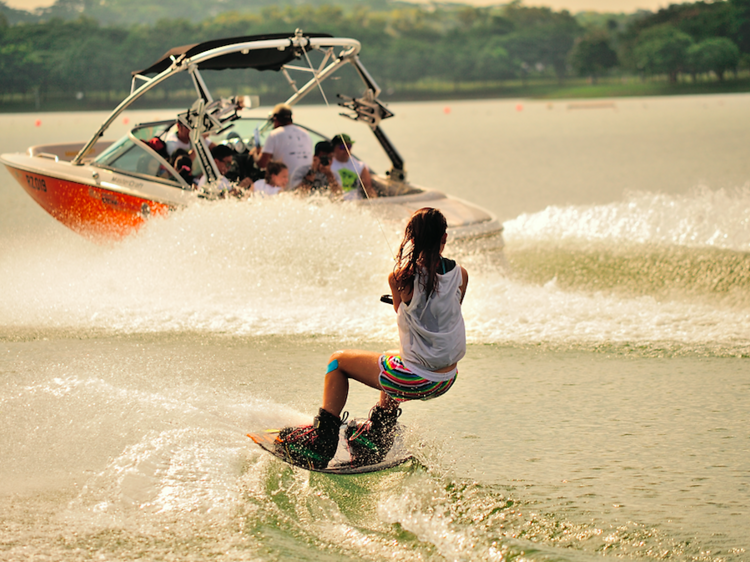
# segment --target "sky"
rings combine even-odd
[[[655,11],[672,3],[681,3],[680,0],[524,0],[524,6],[546,6],[558,10],[566,9],[574,13],[581,11],[590,10],[601,12],[628,13],[634,12],[639,9],[644,9]],[[55,0],[5,0],[8,6],[18,9],[31,10],[37,7],[49,6],[53,4]],[[454,0],[478,6],[504,3],[505,0]]]

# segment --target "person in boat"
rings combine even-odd
[[[149,139],[146,144],[164,159],[168,161],[169,157],[167,150],[166,145],[159,137],[154,137]]]
[[[233,165],[234,161],[234,152],[230,147],[220,144],[215,146],[211,149],[211,153],[220,174],[215,183],[215,189],[224,195],[232,195],[241,196],[250,191],[252,191],[253,183],[249,177],[242,180],[238,184],[233,184],[226,176]],[[207,183],[205,174],[198,180],[198,188],[204,188]]]
[[[447,238],[447,221],[438,209],[422,208],[414,213],[407,224],[394,269],[388,278],[396,313],[400,342],[400,351],[381,353],[359,350],[336,351],[330,357],[323,388],[323,404],[311,426],[289,427],[280,431],[277,443],[295,462],[312,463],[314,468],[324,468],[335,455],[342,418],[341,413],[347,399],[350,380],[355,380],[380,391],[380,398],[365,423],[348,425],[346,437],[353,460],[356,464],[372,464],[383,460],[393,443],[397,419],[401,411],[399,405],[408,400],[428,400],[442,395],[450,389],[456,380],[458,361],[465,355],[466,347],[465,329],[461,306],[468,284],[468,273],[461,265],[442,256]]]
[[[291,184],[299,193],[307,195],[328,190],[332,196],[338,196],[342,195],[342,190],[336,175],[331,170],[333,147],[329,141],[321,141],[316,144],[311,167],[298,169],[296,173],[296,178],[292,178]]]
[[[270,161],[266,167],[266,174],[264,179],[257,180],[253,185],[253,193],[264,195],[275,195],[286,190],[289,180],[289,171],[286,165],[282,162],[274,161]]]
[[[188,152],[183,149],[177,149],[170,158],[170,162],[175,170],[190,187],[195,188],[195,179],[192,170],[193,163]]]
[[[190,129],[178,119],[175,122],[175,127],[170,130],[165,139],[167,153],[171,158],[177,150],[183,150],[189,154],[191,159],[195,159],[195,155],[190,143]],[[204,136],[203,140],[209,150],[213,149],[216,145],[212,142],[209,142]]]
[[[190,139],[190,129],[178,120],[177,119],[176,125],[165,138],[167,151],[171,157],[178,149],[184,151],[189,154],[191,150]]]
[[[312,162],[312,142],[307,131],[293,123],[292,110],[288,104],[278,104],[272,112],[273,130],[269,135],[262,149],[256,147],[256,156],[257,166],[261,169],[265,169],[270,161],[278,161],[284,163],[292,176],[299,167],[309,167]]]
[[[253,154],[254,150],[249,150],[239,133],[232,131],[226,136],[227,144],[234,150],[234,159],[236,166],[232,168],[232,173],[226,176],[232,181],[236,182],[240,181],[246,177],[250,177],[253,182],[265,177],[265,172],[259,169],[256,164]]]
[[[348,134],[338,134],[332,138],[331,143],[333,147],[333,161],[330,169],[338,175],[344,194],[344,200],[354,200],[366,198],[375,198],[379,195],[373,187],[370,173],[366,164],[358,160],[351,155],[351,148],[354,142]]]
[[[170,174],[161,162],[150,155],[144,155],[139,160],[137,166],[137,171],[143,174],[160,177],[170,177]],[[153,137],[147,141],[143,141],[163,159],[169,161],[165,143],[158,137]]]

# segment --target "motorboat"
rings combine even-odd
[[[250,96],[214,97],[208,87],[202,71],[229,69],[275,71],[285,78],[293,94],[285,101],[291,107],[317,91],[327,100],[323,84],[347,67],[365,88],[351,98],[339,93],[337,104],[343,108],[342,116],[364,124],[372,131],[391,163],[391,169],[382,174],[371,172],[372,182],[379,196],[354,203],[369,206],[379,215],[403,222],[416,209],[426,206],[438,207],[446,217],[453,240],[480,242],[485,247],[502,248],[502,226],[492,214],[469,202],[408,182],[404,160],[380,126],[382,121],[394,115],[379,99],[381,90],[359,59],[361,45],[357,40],[299,31],[295,32],[221,39],[173,48],[149,67],[132,73],[130,94],[110,114],[87,143],[35,145],[23,153],[1,155],[0,160],[31,197],[54,218],[81,235],[109,239],[123,238],[137,232],[148,221],[166,217],[199,201],[220,198],[222,194],[212,187],[221,175],[205,141],[230,146],[238,160],[258,145],[262,145],[273,127],[268,114],[257,116],[248,115],[259,106],[259,99]],[[115,141],[103,140],[108,129],[122,113],[150,91],[177,74],[197,92],[192,107],[169,120],[135,124],[125,136]],[[193,171],[205,175],[204,187],[197,189],[149,141],[156,138],[164,139],[180,122],[189,129],[190,146],[194,152]],[[307,128],[313,143],[330,138]],[[306,79],[299,88],[295,78],[301,75]]]

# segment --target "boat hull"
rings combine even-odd
[[[4,164],[14,178],[36,203],[57,220],[72,230],[86,237],[113,239],[122,239],[138,231],[151,216],[168,216],[171,206],[142,197],[112,190],[80,181],[60,178],[41,171],[35,171],[14,166],[5,161]]]

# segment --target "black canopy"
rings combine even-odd
[[[146,69],[132,72],[132,75],[144,75],[161,73],[172,64],[171,56],[177,58],[183,54],[189,57],[214,49],[235,44],[269,40],[290,39],[289,48],[281,50],[275,47],[266,49],[250,50],[246,55],[239,51],[235,51],[203,61],[199,65],[199,69],[223,70],[229,68],[254,68],[260,70],[280,70],[283,65],[297,58],[298,54],[297,49],[291,48],[294,33],[280,33],[274,34],[237,37],[213,40],[201,43],[176,47],[167,52],[157,61]],[[305,33],[305,37],[333,37],[329,34]]]

